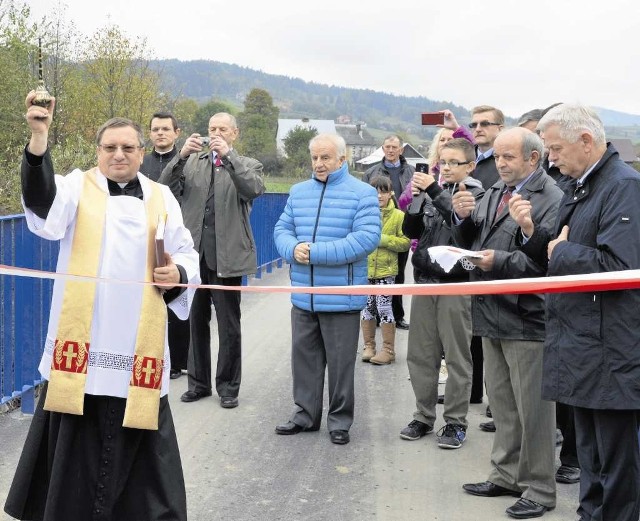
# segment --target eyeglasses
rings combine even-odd
[[[133,154],[144,147],[139,146],[129,145],[121,145],[123,146],[115,145],[98,145],[105,153],[110,154],[114,154],[119,149],[125,154]]]
[[[457,167],[461,165],[465,165],[471,163],[470,161],[462,162],[455,160],[447,161],[443,160],[439,160],[441,161],[438,161],[439,166],[442,167],[449,166],[447,167],[453,168]]]
[[[489,126],[500,126],[501,124],[500,123],[490,122],[485,120],[483,121],[477,122],[473,122],[469,124],[469,128],[474,129],[478,127],[479,126],[483,128],[485,128]]]

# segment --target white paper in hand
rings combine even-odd
[[[432,261],[440,265],[446,273],[449,273],[455,264],[459,261],[464,269],[471,271],[476,267],[467,259],[474,258],[479,259],[483,257],[482,255],[476,252],[451,246],[436,246],[428,248],[429,255]]]

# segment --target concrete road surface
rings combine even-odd
[[[479,431],[478,424],[487,420],[484,415],[486,404],[470,406],[468,440],[459,450],[438,449],[434,434],[413,442],[400,439],[399,432],[412,418],[414,402],[406,365],[407,331],[397,331],[397,362],[389,366],[375,366],[358,362],[356,368],[356,417],[351,432],[351,444],[340,446],[330,443],[324,416],[321,431],[281,437],[274,433],[274,425],[288,420],[292,407],[290,372],[290,307],[288,294],[247,294],[243,296],[243,376],[239,407],[231,410],[221,409],[216,396],[187,404],[180,402],[179,397],[187,388],[187,376],[171,381],[170,400],[177,430],[185,476],[190,521],[277,521],[362,521],[375,519],[381,521],[489,521],[509,519],[503,511],[514,502],[515,498],[480,498],[463,493],[462,483],[484,481],[488,475],[492,434]],[[30,420],[18,411],[0,416],[0,504],[4,502]],[[557,509],[544,515],[546,521],[574,521],[579,485],[558,485]],[[253,281],[251,285],[289,285],[287,268]],[[435,429],[442,427],[441,409],[438,405],[439,418]],[[407,316],[411,298],[405,297]],[[10,518],[0,513],[2,521]]]

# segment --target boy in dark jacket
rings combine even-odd
[[[416,296],[412,298],[411,315],[412,327],[409,332],[407,360],[411,381],[416,399],[414,418],[400,433],[401,439],[416,440],[433,431],[436,414],[439,370],[443,352],[447,361],[449,376],[447,380],[444,407],[444,419],[446,424],[438,434],[438,445],[443,448],[452,449],[461,447],[466,437],[467,419],[472,373],[472,362],[470,350],[471,332],[471,296]],[[469,280],[468,272],[458,263],[447,273],[429,257],[428,247],[453,244],[451,234],[452,195],[461,181],[478,199],[485,193],[480,182],[470,176],[475,167],[473,146],[467,139],[453,139],[444,145],[441,153],[440,172],[444,182],[441,188],[431,174],[415,172],[412,181],[414,199],[404,219],[403,231],[408,237],[420,240],[412,258],[415,280],[419,283],[460,282]]]

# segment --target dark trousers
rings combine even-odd
[[[484,359],[482,347],[482,337],[472,336],[470,347],[472,359],[472,382],[470,400],[473,403],[481,403],[484,395]]]
[[[398,253],[398,273],[395,278],[395,284],[404,284],[405,278],[405,270],[408,259],[409,253],[408,251]],[[405,312],[403,306],[402,295],[392,295],[392,307],[394,319],[396,322],[404,319]]]
[[[581,470],[580,483],[580,505],[577,511],[583,521],[638,521],[640,514],[640,450],[638,442],[638,429],[640,425],[640,412],[635,410],[600,410],[574,407],[577,451]]]
[[[563,436],[563,441],[559,457],[561,464],[573,467],[579,467],[576,445],[576,437],[573,407],[566,404],[556,403],[556,424]]]
[[[180,320],[171,309],[167,308],[168,314],[168,339],[170,354],[171,366],[172,370],[180,370],[187,369],[187,365],[190,337],[190,325],[189,320]]]
[[[360,323],[360,312],[331,312],[315,313],[303,310],[294,306],[291,313],[292,337],[292,356],[291,361],[293,380],[293,394],[295,406],[291,421],[309,430],[318,430],[322,419],[325,367],[328,374],[328,386],[329,404],[327,420],[328,430],[349,430],[353,422],[355,398],[354,387],[354,374]]]
[[[218,358],[216,376],[216,392],[221,397],[238,397],[241,378],[241,295],[240,291],[226,290],[197,289],[192,303],[190,315],[191,333],[191,341],[188,360],[189,390],[198,391],[210,391],[212,387],[211,374],[211,340],[210,336],[211,304],[215,306],[218,334]],[[219,278],[215,271],[211,271],[202,258],[200,268],[202,284],[230,286],[240,286],[242,277]]]

